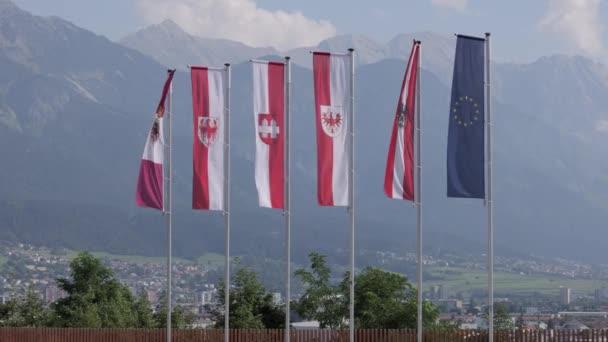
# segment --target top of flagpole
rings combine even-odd
[[[285,62],[281,62],[265,60],[253,59],[249,59],[249,62],[256,63],[260,63],[269,64],[271,63],[276,64],[280,64],[284,65],[286,64]],[[285,57],[285,59],[289,59],[289,57]]]
[[[454,35],[458,37],[460,37],[470,39],[485,41],[487,39],[482,37],[477,37],[468,35],[458,34],[455,33]],[[489,33],[486,33],[486,37],[488,37]]]
[[[222,71],[225,70],[225,67],[215,67],[199,66],[187,65],[187,68],[190,69],[201,69]],[[227,64],[229,65],[228,62]]]
[[[352,48],[350,48],[348,49],[349,53],[338,53],[323,51],[318,51],[310,50],[309,53],[316,53],[327,54],[339,56],[350,56],[350,53],[355,50]]]

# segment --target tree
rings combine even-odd
[[[102,265],[101,260],[86,252],[82,252],[70,262],[70,279],[61,278],[57,280],[59,287],[69,295],[53,305],[54,317],[54,325],[64,327],[81,327],[104,328],[132,327],[136,325],[133,309],[133,297],[129,289],[115,279],[111,269]]]
[[[145,291],[141,290],[138,295],[137,299],[134,303],[133,309],[135,316],[135,320],[136,322],[135,327],[140,328],[153,328],[155,325],[152,308],[147,295]]]
[[[407,328],[417,328],[417,292],[403,275],[386,271],[376,268],[368,267],[355,277],[355,321],[357,328],[367,329],[372,328],[398,329]],[[423,302],[423,325],[429,326],[435,323],[439,316],[439,310],[429,302]],[[346,297],[348,292],[347,288],[349,273],[347,272],[344,279],[342,288]]]
[[[171,317],[171,328],[186,328],[191,325],[194,321],[194,315],[190,312],[187,311],[182,307],[178,305],[174,305]],[[163,291],[160,296],[159,303],[156,308],[156,311],[153,316],[154,325],[159,328],[166,328],[167,324],[167,298],[166,291]]]
[[[321,328],[329,328],[334,329],[343,328],[345,323],[345,318],[348,311],[348,296],[343,297],[343,290],[339,287],[344,287],[344,284],[337,286],[329,284],[331,272],[325,261],[325,256],[315,253],[309,253],[310,266],[310,270],[304,269],[298,269],[295,273],[296,277],[299,277],[306,289],[304,293],[298,301],[293,303],[294,310],[300,314],[305,319],[318,321]]]
[[[526,329],[525,328],[525,324],[524,315],[522,311],[518,317],[515,323],[516,328],[520,330]]]
[[[235,274],[233,285],[230,290],[230,301],[229,305],[230,311],[230,327],[237,329],[256,329],[267,328],[271,329],[284,328],[284,311],[282,307],[274,303],[272,294],[268,292],[258,280],[256,273],[249,268],[241,266],[239,258],[235,258],[234,262],[235,266]],[[222,278],[218,285],[218,290],[219,304],[213,311],[218,327],[223,327],[225,320],[224,314],[225,310],[225,284]]]
[[[494,314],[494,328],[497,330],[515,330],[515,325],[508,312],[504,303],[499,303],[496,307]],[[487,310],[483,317],[486,324],[489,324],[489,318],[488,320],[489,315]]]
[[[355,279],[355,323],[358,328],[415,328],[417,320],[417,292],[403,275],[369,267],[362,271]],[[345,326],[348,309],[349,288],[350,272],[345,273],[342,282],[336,286],[329,284],[331,272],[325,261],[325,257],[316,253],[311,253],[309,257],[311,263],[310,270],[298,269],[295,274],[299,277],[306,287],[305,293],[294,306],[296,311],[304,318],[319,321],[321,328],[341,328]],[[423,302],[423,325],[429,326],[435,323],[439,316],[439,310],[429,302]]]
[[[2,326],[11,327],[40,327],[48,324],[49,316],[49,311],[44,305],[40,298],[39,294],[30,286],[24,296],[14,298],[10,300],[5,304],[0,307],[0,321]]]

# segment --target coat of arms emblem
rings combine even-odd
[[[219,117],[198,117],[198,136],[199,140],[204,146],[208,147],[214,143],[217,139],[219,126]]]
[[[329,136],[333,138],[340,135],[345,124],[345,117],[342,110],[342,106],[328,106],[320,105],[321,117],[321,125],[325,133]]]
[[[407,120],[407,108],[406,104],[400,102],[397,115],[398,125],[398,127],[401,128],[405,127]]]
[[[265,143],[269,145],[276,143],[278,139],[281,132],[280,127],[276,119],[276,115],[263,113],[258,113],[258,134],[261,140]]]

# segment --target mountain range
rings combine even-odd
[[[357,243],[359,254],[387,250],[400,252],[413,251],[415,236],[415,213],[410,203],[385,199],[382,189],[387,146],[404,65],[413,37],[423,40],[422,106],[423,126],[423,175],[425,247],[430,254],[451,251],[467,254],[484,254],[486,237],[485,208],[481,200],[446,199],[445,164],[450,85],[454,38],[433,33],[400,34],[385,45],[359,35],[341,35],[316,45],[281,53],[272,48],[255,48],[227,40],[205,39],[186,34],[176,23],[168,21],[144,29],[117,42],[78,27],[60,18],[34,16],[6,0],[0,0],[0,177],[0,239],[76,249],[91,249],[126,254],[163,255],[165,230],[159,213],[134,206],[134,193],[139,161],[167,67],[178,67],[174,85],[174,166],[174,243],[176,255],[191,257],[223,250],[222,214],[190,210],[192,125],[189,77],[184,70],[187,65],[233,63],[232,140],[233,253],[278,258],[283,256],[282,218],[280,211],[258,208],[253,175],[254,139],[249,58],[280,58],[278,54],[293,56],[292,123],[293,251],[295,260],[301,260],[313,249],[329,254],[337,262],[348,262],[347,214],[344,208],[319,208],[316,203],[316,168],[313,93],[309,49],[341,51],[353,46],[357,52],[356,97],[356,147]],[[603,143],[608,133],[608,75],[605,66],[581,56],[546,56],[528,64],[493,64],[492,85],[495,155],[495,232],[497,254],[532,254],[604,262],[608,214],[608,145]]]

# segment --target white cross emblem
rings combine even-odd
[[[258,116],[258,132],[259,136],[264,143],[269,144],[274,144],[278,139],[280,132],[280,127],[278,123],[273,115],[269,114],[260,113]]]

